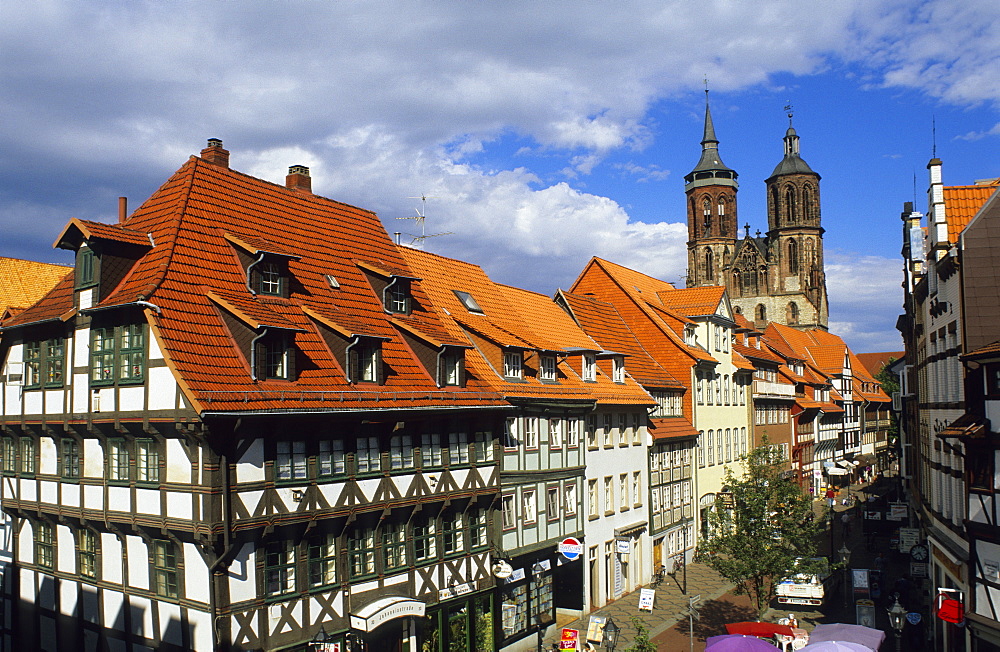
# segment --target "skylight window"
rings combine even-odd
[[[331,288],[336,289],[340,288],[340,284],[336,277],[332,275],[325,275],[325,279]]]
[[[480,314],[484,314],[484,312],[472,295],[466,292],[457,290],[453,290],[454,293],[468,311],[472,313]]]

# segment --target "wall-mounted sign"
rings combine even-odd
[[[557,551],[570,561],[578,559],[582,554],[583,546],[579,540],[573,537],[568,537],[557,545]]]
[[[616,552],[619,554],[628,554],[631,549],[631,543],[629,539],[616,539]]]
[[[505,579],[510,577],[513,573],[513,569],[507,561],[503,560],[497,560],[492,567],[492,572],[494,576],[500,579]]]
[[[380,599],[364,607],[356,613],[350,614],[350,623],[352,628],[362,632],[368,632],[372,631],[385,622],[392,619],[410,616],[425,616],[425,603],[414,599],[397,596]]]

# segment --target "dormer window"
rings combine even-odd
[[[294,380],[295,368],[295,351],[291,334],[278,330],[269,330],[256,342],[255,361],[255,377],[259,380]]]
[[[463,386],[464,356],[463,349],[451,348],[440,356],[440,380],[439,384],[442,386]]]
[[[363,337],[355,344],[349,347],[350,382],[358,383],[359,382],[380,384],[384,383],[384,375],[382,371],[382,342],[379,338]]]
[[[544,381],[553,381],[557,380],[557,364],[556,357],[551,355],[542,355],[541,358],[540,379]]]
[[[399,276],[393,276],[392,279],[383,291],[384,308],[387,312],[401,314],[409,314],[411,309],[410,280]]]
[[[617,383],[625,383],[625,366],[623,357],[619,356],[615,356],[613,359],[613,381]]]
[[[684,332],[684,336],[685,344],[693,346],[697,344],[695,325],[689,324],[685,326]]]
[[[504,353],[504,377],[511,378],[521,379],[523,374],[523,356],[521,351],[509,351]]]
[[[582,379],[585,381],[594,381],[596,378],[596,357],[592,354],[583,354],[582,359]]]
[[[286,261],[272,256],[266,256],[259,262],[250,266],[250,281],[249,286],[256,295],[288,297],[288,271]]]

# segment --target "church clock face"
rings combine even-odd
[[[923,544],[917,544],[910,549],[910,556],[913,561],[922,562],[927,561],[929,554],[927,546]]]

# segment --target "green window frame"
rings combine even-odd
[[[138,482],[151,483],[156,483],[160,482],[160,453],[158,444],[155,440],[149,439],[141,439],[135,441],[136,453],[136,478]]]
[[[266,594],[271,597],[289,594],[295,591],[296,554],[294,544],[290,541],[274,541],[265,546],[264,572]]]
[[[411,528],[411,533],[413,542],[414,558],[414,563],[427,563],[437,559],[436,520],[430,517],[423,517],[414,522]]]
[[[90,381],[93,386],[113,385],[117,382],[121,384],[136,384],[144,382],[146,373],[145,332],[143,323],[133,323],[116,326],[92,328],[90,359],[91,372]]]
[[[12,474],[17,472],[17,445],[13,437],[4,437],[2,440],[2,471],[6,474]]]
[[[465,552],[465,532],[463,514],[460,512],[453,511],[442,514],[441,521],[442,545],[442,551],[445,556],[453,556]]]
[[[116,482],[128,482],[130,479],[130,457],[127,442],[123,439],[116,439],[107,440],[107,452],[106,457],[107,477],[109,481]]]
[[[81,474],[82,458],[80,443],[76,440],[71,438],[63,438],[61,441],[61,474],[63,478],[72,480],[79,479]]]
[[[382,557],[383,569],[386,573],[406,567],[406,534],[404,524],[387,523],[382,526],[381,538],[382,542]]]
[[[31,389],[45,387],[60,387],[64,385],[65,379],[65,337],[56,337],[51,339],[25,342],[23,352],[25,372],[25,389]]]
[[[346,457],[343,440],[338,439],[334,440],[320,440],[318,446],[319,450],[317,458],[317,473],[318,477],[323,478],[342,476],[346,475]]]
[[[347,542],[349,572],[352,579],[375,575],[375,556],[376,550],[374,529],[361,527],[353,530]]]
[[[336,565],[338,549],[336,537],[330,533],[323,536],[312,539],[309,544],[308,555],[308,562],[309,584],[310,588],[318,588],[333,585],[337,581]]]
[[[35,526],[35,562],[38,566],[53,569],[55,546],[52,526],[46,523],[37,522]]]
[[[300,481],[308,478],[308,461],[305,441],[276,441],[275,480],[280,481]]]
[[[36,472],[35,459],[35,443],[33,439],[29,437],[22,437],[20,440],[20,473],[23,475],[32,475]]]
[[[172,542],[161,540],[153,540],[153,547],[154,551],[153,558],[155,593],[163,597],[174,599],[178,598],[178,574],[176,548]]]
[[[488,547],[487,510],[480,507],[474,507],[466,514],[469,537],[469,546],[474,550]]]
[[[77,564],[78,574],[89,578],[96,579],[98,574],[98,549],[97,536],[92,530],[86,529],[81,529],[77,531]]]

